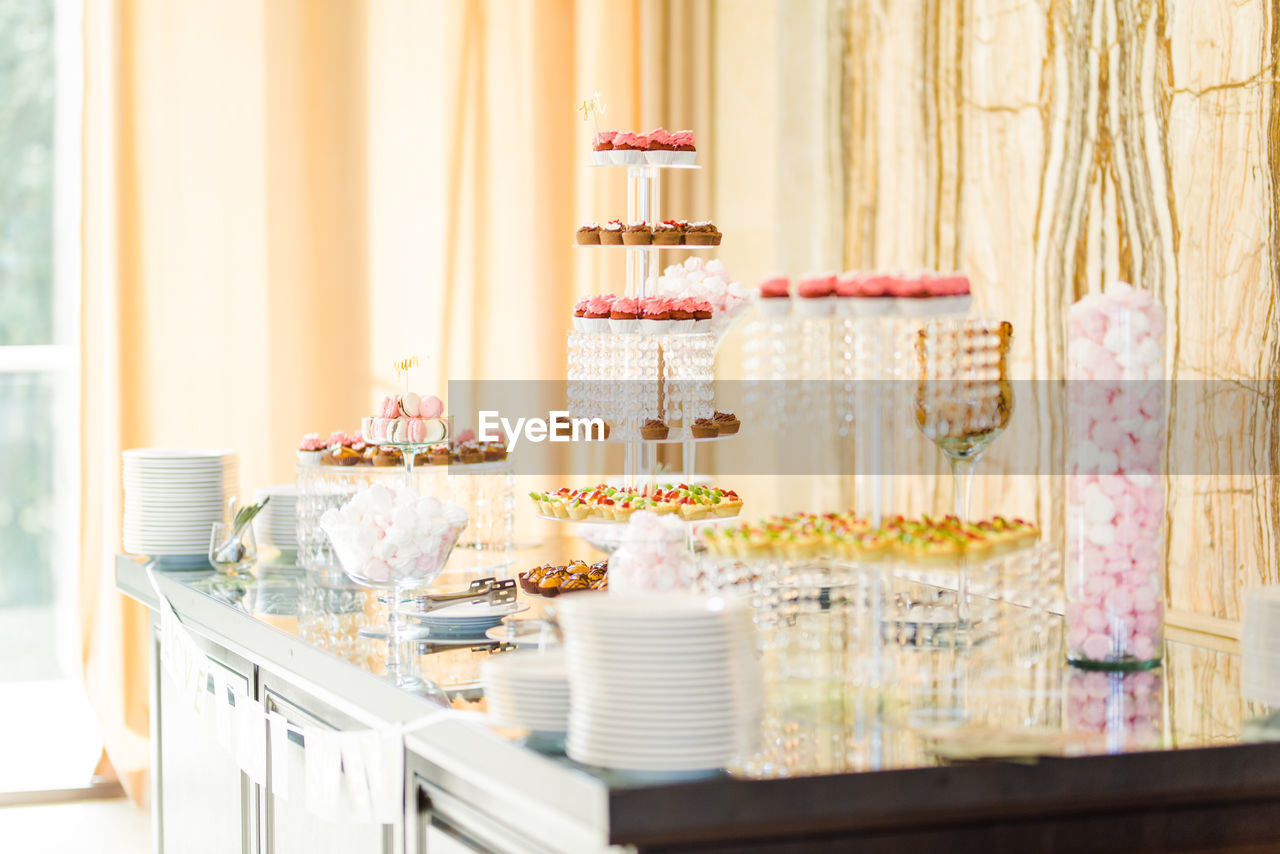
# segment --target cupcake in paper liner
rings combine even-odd
[[[642,165],[646,162],[644,149],[645,141],[642,136],[629,132],[619,132],[614,139],[614,146],[611,152],[611,162],[615,165]]]
[[[617,298],[612,294],[606,294],[587,298],[584,305],[584,315],[581,321],[581,327],[584,332],[600,334],[610,332],[609,320],[613,304]]]
[[[916,317],[927,317],[936,315],[938,307],[931,298],[926,273],[899,273],[887,277],[886,289],[889,295],[895,298],[897,311],[902,315]]]
[[[322,439],[318,433],[309,433],[304,436],[296,453],[298,462],[303,465],[320,465],[322,457],[328,446],[327,440]]]
[[[837,313],[848,316],[877,316],[896,314],[896,299],[887,294],[888,277],[880,273],[872,272],[852,271],[838,276],[836,284]]]
[[[572,324],[573,322],[573,329],[579,331],[586,331],[583,322],[585,318],[587,306],[590,298],[586,296],[575,303]]]
[[[694,304],[698,301],[691,298],[670,300],[669,314],[671,321],[670,334],[685,334],[693,332],[696,320]]]
[[[971,308],[973,299],[970,282],[967,276],[959,272],[937,274],[931,282],[932,300],[937,306],[936,310],[939,315],[966,315]]]
[[[640,330],[643,334],[652,335],[663,335],[670,334],[671,321],[670,316],[670,301],[661,297],[651,297],[640,300]]]
[[[593,141],[593,149],[591,153],[591,164],[601,166],[612,164],[612,157],[613,141],[619,131],[614,130],[606,130],[596,134]]]
[[[797,299],[793,302],[797,315],[809,317],[825,317],[832,313],[836,279],[835,274],[810,274],[800,278],[796,286]]]
[[[693,299],[690,307],[694,315],[694,323],[691,330],[695,333],[707,333],[712,331],[713,319],[713,308],[710,301],[703,299]]]
[[[694,144],[694,136],[692,130],[681,130],[671,134],[671,139],[674,150],[675,156],[671,162],[674,165],[681,165],[690,166],[695,165],[697,153]]]
[[[788,277],[774,274],[762,282],[758,289],[758,297],[755,301],[756,307],[762,316],[778,318],[788,316],[791,311],[790,281]]]
[[[680,152],[675,151],[675,147],[672,138],[672,134],[662,128],[658,128],[643,136],[646,142],[645,159],[647,164],[654,165],[669,165],[675,163]]]
[[[615,334],[624,334],[640,332],[639,309],[638,299],[629,297],[622,297],[615,300],[611,307],[609,323],[610,331]]]

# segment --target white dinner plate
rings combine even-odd
[[[202,459],[234,457],[236,452],[233,448],[174,448],[151,447],[122,450],[122,457],[127,460],[161,462],[173,459]]]
[[[743,747],[750,743],[748,739],[732,739],[713,742],[673,741],[665,734],[644,735],[627,733],[619,733],[617,740],[609,741],[584,733],[571,721],[567,730],[575,744],[581,748],[592,752],[607,753],[615,756],[640,755],[651,757],[700,757],[704,760],[731,757],[742,751]]]
[[[711,596],[689,593],[634,593],[626,596],[600,597],[596,599],[565,602],[563,613],[583,616],[606,614],[619,619],[659,617],[677,619],[710,616],[738,611],[750,613],[749,608],[737,599],[721,596]]]

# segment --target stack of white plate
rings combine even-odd
[[[279,484],[258,490],[255,495],[255,501],[260,502],[265,498],[269,498],[268,503],[254,520],[255,536],[259,546],[269,546],[283,550],[294,550],[298,549],[297,538],[297,486],[292,484]]]
[[[485,602],[465,602],[424,613],[406,612],[429,629],[428,640],[447,640],[484,639],[487,630],[500,624],[505,617],[526,610],[530,606],[514,602],[497,605],[492,605]]]
[[[1242,663],[1241,689],[1245,699],[1280,707],[1280,585],[1250,589],[1246,593],[1240,644]]]
[[[179,449],[145,448],[122,452],[124,495],[123,542],[126,552],[155,556],[206,555],[209,547],[212,523],[224,520],[227,501],[238,490],[238,463],[234,451],[229,449]]]
[[[539,733],[562,733],[566,732],[569,713],[569,688],[564,655],[561,650],[546,652],[517,652],[493,656],[481,665],[481,675],[490,716],[498,723]]]
[[[638,772],[692,772],[719,769],[753,750],[759,732],[762,695],[751,610],[743,604],[725,598],[673,593],[568,597],[559,604],[571,693],[567,754],[577,762]]]

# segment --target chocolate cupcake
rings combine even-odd
[[[652,243],[655,245],[681,245],[684,241],[684,228],[677,221],[668,220],[653,226]]]
[[[427,452],[427,463],[433,465],[448,465],[451,460],[450,448],[448,444],[432,446]]]
[[[721,243],[722,233],[709,221],[690,223],[685,233],[685,245],[717,245]]]
[[[330,458],[330,463],[334,465],[347,466],[353,466],[358,465],[362,459],[362,455],[350,447],[340,446],[331,450],[326,456]]]
[[[464,464],[473,464],[485,462],[485,452],[476,442],[465,442],[458,445],[458,459]]]
[[[650,245],[653,241],[653,230],[646,222],[628,224],[622,231],[622,243],[629,245]]]
[[[617,220],[612,220],[601,227],[599,235],[599,242],[603,245],[622,245],[623,241],[623,224]]]
[[[719,435],[732,435],[737,433],[740,427],[740,422],[732,412],[727,413],[723,412],[715,412],[712,420],[719,427]]]
[[[706,418],[696,419],[690,429],[692,436],[696,438],[711,438],[719,435],[719,428],[715,422],[711,419]]]
[[[587,223],[580,227],[576,234],[576,240],[578,244],[585,245],[596,245],[600,244],[600,235],[601,227],[596,223]]]
[[[375,453],[371,456],[371,464],[378,467],[389,467],[401,465],[403,461],[402,453],[397,449],[389,447],[380,447],[374,449]]]
[[[647,419],[643,424],[640,429],[642,439],[651,440],[658,440],[667,439],[669,432],[669,427],[662,420],[656,419]]]

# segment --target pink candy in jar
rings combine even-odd
[[[1163,681],[1158,671],[1122,672],[1084,672],[1076,670],[1070,673],[1066,682],[1065,712],[1069,731],[1076,734],[1100,734],[1106,737],[1100,749],[1110,752],[1158,747],[1161,739],[1163,715]]]
[[[1116,282],[1103,293],[1089,295],[1072,306],[1068,313],[1067,360],[1068,397],[1067,590],[1068,659],[1077,665],[1102,669],[1143,669],[1160,663],[1163,645],[1163,560],[1165,493],[1161,468],[1165,447],[1165,320],[1163,307],[1147,292]]]
[[[688,549],[688,539],[686,525],[676,517],[661,515],[647,511],[638,511],[631,516],[623,535],[621,544],[609,559],[609,582],[611,594],[624,594],[646,591],[670,591],[686,589],[692,586],[693,566]]]

